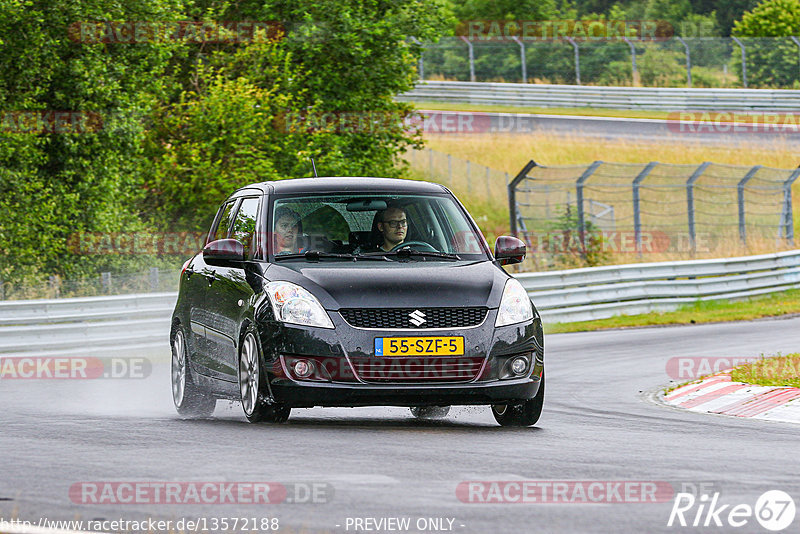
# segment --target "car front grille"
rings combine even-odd
[[[350,357],[356,375],[366,382],[379,383],[392,383],[469,382],[478,377],[485,361],[485,357]]]
[[[389,308],[341,309],[340,312],[345,321],[351,326],[359,328],[386,329],[417,329],[415,330],[438,328],[461,328],[477,326],[482,323],[488,313],[488,309],[484,307],[458,308],[443,308]]]

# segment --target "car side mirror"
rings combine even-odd
[[[526,253],[526,247],[525,243],[516,237],[506,236],[500,236],[496,239],[495,248],[495,258],[503,265],[520,263],[524,260]]]
[[[203,260],[207,263],[213,265],[219,265],[234,262],[240,262],[245,260],[245,254],[244,245],[236,239],[221,239],[208,243],[203,249]]]

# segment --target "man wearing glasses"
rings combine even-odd
[[[407,234],[408,224],[407,216],[405,210],[396,206],[391,206],[384,210],[377,223],[377,228],[383,238],[383,242],[380,246],[380,249],[387,252],[402,243],[405,239]]]

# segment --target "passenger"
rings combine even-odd
[[[298,244],[298,239],[301,234],[300,215],[296,212],[286,207],[280,207],[275,210],[274,241],[275,245],[274,250],[274,255],[285,254],[298,253],[302,251]]]

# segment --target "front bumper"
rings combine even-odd
[[[378,406],[436,406],[501,404],[511,401],[517,401],[534,397],[538,391],[541,382],[538,376],[532,379],[507,380],[481,383],[420,385],[389,385],[293,382],[272,383],[272,389],[276,402],[287,404],[294,407],[312,407],[316,406],[337,407]]]
[[[494,328],[497,310],[489,310],[484,322],[475,327],[431,330],[422,329],[384,330],[351,327],[337,312],[328,312],[336,328],[330,329],[292,326],[261,318],[260,329],[264,368],[268,370],[270,392],[275,402],[297,407],[475,405],[497,404],[534,398],[538,390],[544,366],[544,355],[541,322],[538,317],[526,323]],[[375,337],[463,336],[465,355],[453,360],[453,368],[434,357],[420,357],[420,362],[407,362],[417,371],[431,365],[440,369],[431,372],[424,371],[412,376],[385,375],[377,379],[364,375],[365,365],[374,364],[378,367],[393,359],[376,357],[374,353]],[[325,372],[301,380],[290,368],[289,362],[305,358],[324,364]],[[508,372],[510,361],[518,355],[527,355],[530,362],[524,374],[515,377]],[[452,378],[447,369],[457,368],[460,364],[477,370],[471,375]]]

